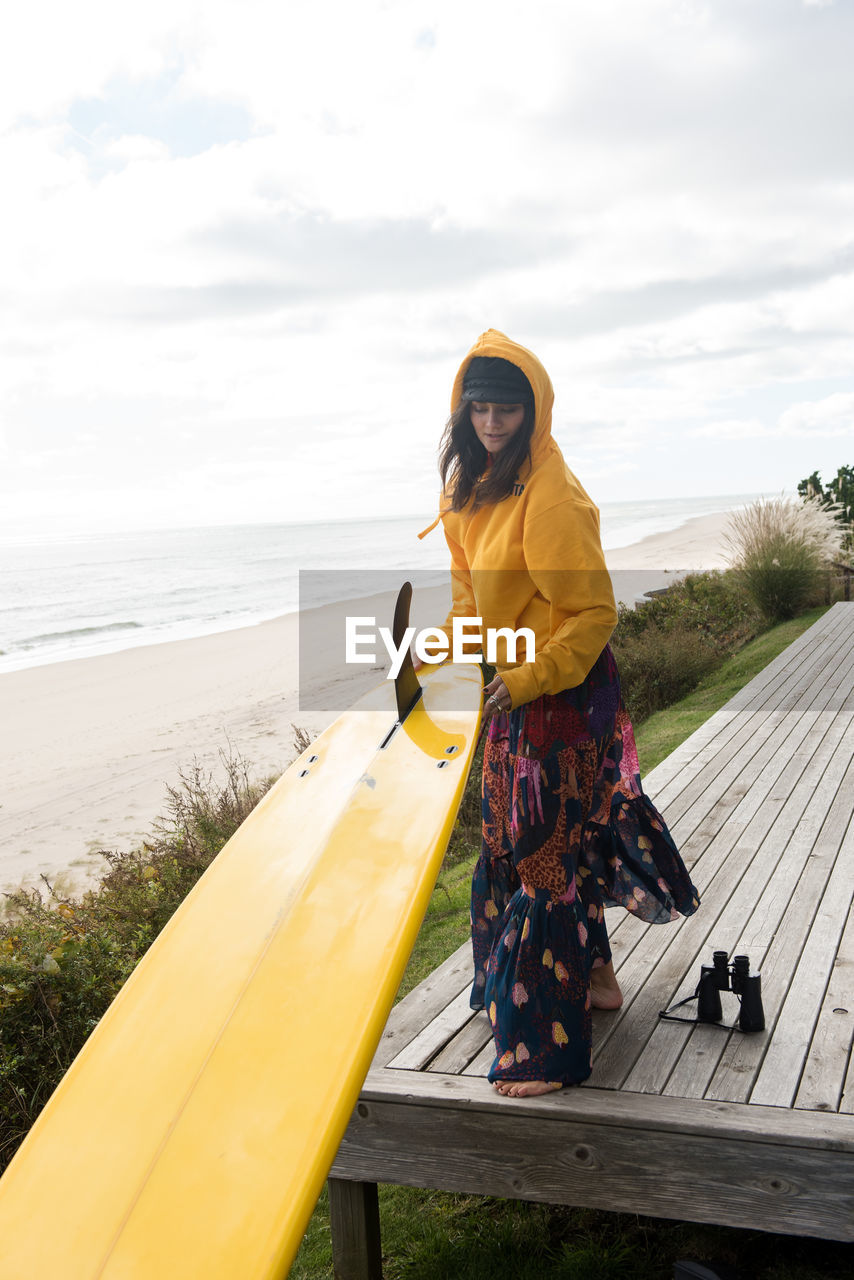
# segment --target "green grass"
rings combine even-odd
[[[725,660],[720,667],[702,680],[697,688],[677,703],[652,715],[636,728],[638,752],[642,773],[647,773],[671,752],[822,615],[827,608],[819,607],[770,629],[749,642],[745,647]]]
[[[674,1261],[687,1258],[737,1268],[744,1280],[848,1280],[851,1274],[852,1246],[828,1242],[592,1210],[383,1185],[379,1187],[384,1280],[492,1280],[501,1275],[517,1280],[672,1280]],[[290,1280],[332,1280],[327,1198],[324,1190],[307,1238],[290,1274]]]
[[[456,857],[446,858],[428,907],[424,922],[397,995],[397,1000],[401,999],[426,977],[469,937],[469,907],[472,867],[479,851],[465,845],[456,850]]]
[[[844,1280],[854,1273],[854,1246],[708,1225],[675,1222],[600,1211],[383,1185],[379,1188],[385,1280],[493,1280],[498,1273],[519,1280],[671,1280],[674,1260],[688,1258],[738,1267],[746,1280]],[[821,607],[774,628],[756,638],[705,679],[693,693],[636,727],[641,768],[647,773],[822,614]],[[453,838],[399,992],[400,999],[468,938],[469,878],[477,851],[475,837],[479,767],[476,761],[463,809],[464,829]],[[332,1280],[332,1266],[327,1194],[324,1189],[290,1274],[291,1280]]]

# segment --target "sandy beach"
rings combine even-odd
[[[249,762],[253,775],[279,774],[295,756],[293,724],[316,735],[335,717],[335,710],[317,708],[317,689],[308,691],[309,708],[300,707],[298,664],[299,626],[296,614],[224,633],[36,667],[0,675],[0,713],[4,730],[0,747],[0,890],[38,883],[42,873],[64,888],[78,888],[98,876],[101,849],[128,849],[142,841],[165,806],[166,788],[197,760],[215,773],[221,770],[219,752],[231,747]],[[721,536],[727,514],[700,516],[675,530],[605,553],[618,598],[631,603],[645,592],[665,586],[689,570],[725,567]],[[450,592],[441,586],[415,596],[412,622],[423,627],[444,617]],[[317,611],[315,634],[340,635],[340,605]],[[356,687],[367,689],[380,678],[381,665],[360,668]],[[391,618],[391,599],[375,598],[377,618]],[[323,667],[323,653],[313,655]]]

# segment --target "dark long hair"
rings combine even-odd
[[[535,411],[533,403],[526,404],[522,424],[509,443],[494,456],[492,465],[487,469],[488,452],[478,439],[471,422],[471,402],[463,400],[448,419],[440,444],[439,467],[444,490],[451,497],[451,511],[461,511],[474,497],[473,512],[488,503],[499,503],[510,494],[521,468],[530,455],[530,445],[535,422]]]

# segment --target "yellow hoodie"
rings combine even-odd
[[[459,367],[450,401],[452,411],[460,404],[464,374],[474,356],[502,357],[524,370],[535,397],[535,422],[529,457],[509,497],[471,512],[471,502],[460,512],[451,512],[448,494],[442,494],[442,521],[452,560],[453,604],[442,630],[451,638],[454,617],[481,617],[483,633],[488,628],[532,629],[537,644],[534,662],[509,661],[506,646],[499,641],[497,667],[512,698],[512,708],[582,683],[607,642],[617,619],[612,587],[601,547],[598,510],[567,466],[550,430],[554,394],[548,375],[535,355],[494,329],[479,337]],[[526,653],[523,643],[518,648],[519,658]]]

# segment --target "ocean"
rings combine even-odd
[[[434,518],[428,513],[418,517],[316,523],[221,526],[75,536],[61,539],[5,539],[0,546],[0,672],[251,625],[299,609],[299,570],[353,570],[353,597],[360,594],[359,575],[384,570],[418,574],[420,582],[441,582],[447,573],[447,551],[440,530],[420,542],[414,535]],[[600,504],[603,544],[606,549],[633,544],[646,536],[675,529],[690,518],[745,506],[758,494]],[[337,574],[329,574],[330,581],[341,582]]]

